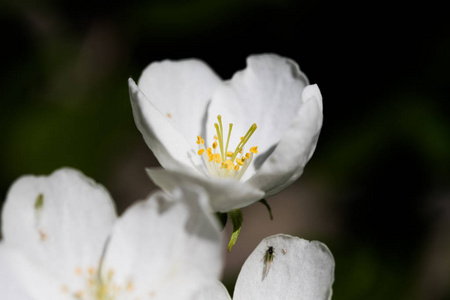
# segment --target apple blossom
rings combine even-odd
[[[82,300],[173,299],[193,299],[198,292],[219,278],[222,266],[221,239],[217,224],[205,207],[206,198],[202,191],[192,188],[178,189],[170,196],[162,192],[155,193],[146,200],[135,204],[117,219],[113,201],[105,188],[75,170],[65,168],[57,171],[48,177],[24,176],[18,179],[9,190],[2,214],[3,239],[0,243],[0,294],[2,299],[15,300],[54,300],[75,299]]]
[[[157,185],[170,192],[180,185],[201,185],[206,189],[213,209],[219,212],[226,212],[243,207],[275,194],[292,184],[302,173],[306,164],[314,152],[322,124],[322,98],[318,85],[309,85],[309,81],[293,60],[273,54],[249,56],[246,69],[236,73],[231,80],[222,81],[204,62],[194,59],[175,61],[167,60],[150,64],[143,72],[137,84],[132,79],[128,80],[134,119],[146,142],[164,169],[158,168],[148,169],[148,174]]]

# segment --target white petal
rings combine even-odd
[[[24,287],[15,270],[14,269],[14,264],[11,264],[13,260],[11,251],[8,251],[7,247],[5,247],[3,243],[0,243],[0,294],[3,299],[14,300],[29,300],[33,299],[24,289]]]
[[[215,132],[213,125],[218,114],[222,115],[224,122],[224,127],[228,129],[228,123],[233,123],[233,136],[230,142],[233,150],[239,142],[239,138],[245,134],[253,123],[257,124],[258,128],[250,140],[248,146],[258,146],[260,153],[273,150],[274,145],[278,143],[291,124],[302,104],[302,91],[308,83],[308,79],[299,69],[298,65],[292,60],[272,54],[250,56],[247,60],[247,66],[245,70],[236,73],[230,81],[217,90],[209,107],[207,128],[208,134],[207,139],[212,138]],[[249,170],[249,174],[253,173]]]
[[[199,291],[198,292],[192,300],[231,300],[231,298],[227,290],[223,284],[219,281],[217,281],[212,283],[208,286],[203,288]]]
[[[246,182],[240,181],[233,179],[208,177],[195,174],[188,172],[174,171],[156,168],[147,169],[148,174],[154,183],[166,191],[171,192],[181,185],[189,186],[192,185],[198,185],[203,187],[207,191],[212,210],[219,212],[227,212],[233,209],[244,207],[262,199],[264,195],[263,191],[258,189]]]
[[[334,260],[332,255],[328,248],[322,243],[315,241],[310,242],[299,238],[283,234],[279,234],[264,239],[252,253],[244,264],[239,275],[235,288],[233,300],[238,300],[265,299],[267,300],[278,299],[326,300],[331,299],[332,291],[332,286],[334,279]],[[266,263],[265,256],[270,246],[274,248],[274,256],[269,269],[265,276]]]
[[[110,195],[103,186],[97,184],[77,171],[68,168],[56,171],[48,177],[24,176],[18,179],[9,190],[2,214],[3,221],[2,226],[5,246],[12,248],[23,254],[32,263],[46,271],[51,276],[59,280],[60,284],[58,291],[65,285],[69,291],[76,291],[87,283],[82,273],[87,273],[88,268],[97,268],[105,243],[116,217],[115,208]]]
[[[143,72],[138,83],[139,88],[161,113],[168,118],[176,129],[183,134],[189,143],[195,143],[197,135],[203,134],[204,119],[207,105],[210,101],[214,91],[222,82],[220,78],[202,61],[194,59],[186,59],[188,60],[173,61],[167,60],[150,64]],[[150,123],[154,121],[148,119]]]
[[[156,157],[161,165],[165,168],[191,168],[202,163],[194,149],[196,138],[191,141],[187,141],[185,136],[175,128],[169,119],[161,113],[155,105],[150,101],[146,97],[137,86],[133,80],[129,78],[129,90],[133,111],[134,118],[136,125],[142,134],[145,141]]]
[[[215,216],[205,211],[206,199],[203,191],[191,188],[175,191],[173,196],[160,192],[153,195],[147,200],[133,205],[119,220],[116,225],[105,256],[103,272],[104,279],[113,271],[112,282],[120,287],[133,286],[126,293],[143,299],[150,295],[157,299],[189,299],[193,293],[213,280],[218,280],[223,264],[221,236]]]
[[[63,287],[59,279],[46,269],[21,253],[17,248],[5,246],[2,242],[0,245],[0,291],[1,299],[14,300],[37,300],[46,299],[73,300],[73,295],[66,292],[62,292]]]
[[[302,97],[304,102],[298,111],[290,127],[285,132],[282,139],[276,147],[273,153],[263,162],[260,168],[253,177],[249,179],[249,183],[266,191],[265,198],[277,193],[291,184],[301,175],[306,164],[311,157],[316,147],[317,142],[322,124],[323,117],[322,110],[322,97],[319,89],[316,84],[305,87]],[[258,159],[258,154],[255,158],[255,164],[259,164]]]

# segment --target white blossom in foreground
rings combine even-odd
[[[107,190],[73,169],[60,169],[48,177],[25,176],[18,179],[9,190],[2,214],[3,239],[0,244],[0,299],[17,300],[78,300],[195,299],[195,294],[209,285],[212,280],[219,278],[222,266],[221,239],[215,220],[210,218],[210,213],[205,212],[201,203],[206,201],[203,193],[192,190],[177,190],[172,196],[162,193],[157,193],[147,199],[132,206],[120,218],[116,218],[115,207]]]
[[[294,61],[274,54],[249,56],[246,69],[236,73],[231,80],[223,81],[203,62],[195,59],[156,62],[149,65],[143,72],[137,85],[129,78],[129,89],[135,122],[146,142],[164,169],[149,169],[148,173],[154,182],[167,191],[172,191],[180,184],[197,184],[206,188],[213,210],[223,212],[243,207],[279,192],[291,184],[301,175],[306,164],[314,152],[322,124],[322,98],[318,85],[311,85]]]
[[[325,244],[317,241],[309,241],[283,234],[278,234],[264,239],[251,254],[244,264],[238,277],[233,296],[233,300],[270,300],[287,299],[316,300],[329,300],[332,296],[332,286],[334,279],[334,259],[330,251]],[[201,291],[197,300],[227,300],[231,299],[226,289],[220,282],[216,282]]]

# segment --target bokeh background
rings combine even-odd
[[[373,2],[353,4],[337,1],[330,4],[324,1],[226,0],[160,0],[111,2],[102,0],[29,1],[3,0],[0,4],[1,69],[0,96],[0,198],[2,202],[11,183],[22,174],[47,174],[65,165],[79,169],[108,188],[116,201],[119,212],[156,189],[144,172],[144,168],[158,165],[134,124],[127,88],[127,77],[138,78],[143,68],[155,60],[196,57],[205,61],[224,79],[230,78],[234,72],[245,67],[245,58],[252,53],[272,52],[295,59],[312,83],[318,83],[324,98],[324,123],[317,149],[301,178],[293,186],[268,200],[275,218],[270,222],[265,206],[256,204],[244,209],[244,226],[237,244],[227,258],[224,281],[231,292],[240,267],[263,237],[282,232],[326,243],[335,255],[336,269],[333,299],[450,299],[450,124],[449,113],[450,27],[446,10],[429,3],[398,5],[392,3]]]

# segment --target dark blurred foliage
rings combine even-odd
[[[235,71],[244,68],[246,56],[255,53],[272,52],[295,59],[312,83],[318,83],[324,98],[324,125],[317,149],[297,187],[306,190],[311,182],[321,187],[316,200],[318,208],[310,225],[287,233],[326,242],[336,258],[336,276],[333,299],[450,299],[450,124],[449,113],[450,27],[445,9],[432,3],[408,4],[378,2],[351,4],[347,2],[251,0],[190,1],[170,0],[109,2],[101,0],[55,1],[51,0],[25,1],[4,0],[0,5],[1,66],[0,97],[0,192],[5,195],[10,184],[22,174],[47,174],[64,165],[79,169],[108,188],[117,202],[119,212],[155,188],[146,177],[143,168],[157,164],[135,127],[128,98],[127,77],[137,79],[145,66],[154,60],[196,57],[205,61],[224,78],[230,78]],[[268,202],[274,206],[275,222],[277,218],[276,202],[283,203],[281,194]],[[225,278],[228,287],[233,290],[236,272]],[[320,229],[323,223],[331,224],[327,230]],[[301,211],[307,208],[299,198]]]

